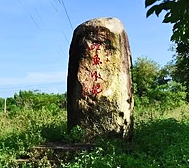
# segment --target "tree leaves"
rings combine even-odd
[[[150,8],[147,12],[146,17],[148,17],[155,12],[155,13],[158,17],[159,15],[164,8],[163,9],[162,4],[158,5],[156,5]]]
[[[154,13],[158,16],[162,11],[163,10],[167,11],[167,12],[164,17],[163,22],[164,23],[172,23],[173,25],[173,34],[171,38],[171,40],[176,42],[183,41],[189,43],[189,0],[146,0],[145,2],[145,6],[147,7],[153,5],[147,12],[146,15],[146,17],[148,17]],[[154,5],[157,1],[162,1],[158,4]]]
[[[146,0],[145,3],[145,7],[147,7],[153,4],[157,1],[159,0]]]
[[[165,17],[164,15],[163,23],[169,23],[173,24],[173,33],[170,40],[176,43],[176,51],[177,55],[176,60],[176,71],[175,75],[176,79],[187,87],[187,91],[189,94],[189,0],[145,0],[145,7],[152,6],[147,12],[146,16],[148,17],[154,13],[154,11],[157,16],[163,11],[161,10],[165,10],[166,12]],[[162,1],[158,4],[154,4],[158,1]],[[189,97],[188,95],[188,99],[189,101]]]
[[[138,57],[133,66],[132,75],[133,73],[133,80],[136,85],[136,94],[140,97],[145,95],[147,90],[151,89],[157,84],[157,80],[156,80],[158,76],[159,70],[159,65],[155,62],[153,60],[149,59],[146,57]]]

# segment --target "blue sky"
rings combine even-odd
[[[68,69],[69,48],[73,33],[73,29],[83,22],[98,17],[117,17],[122,21],[129,38],[133,60],[134,62],[138,56],[147,56],[161,65],[164,65],[171,60],[174,53],[168,50],[171,44],[170,39],[172,32],[172,26],[168,24],[162,24],[162,14],[158,19],[155,15],[148,18],[146,18],[146,10],[144,6],[144,0],[98,0],[94,1],[84,0],[63,0],[70,18],[71,26],[69,22],[62,4],[60,0],[5,0],[0,2],[0,85],[0,97],[12,96],[20,90],[40,90],[43,92],[64,93],[66,90],[67,67]]]

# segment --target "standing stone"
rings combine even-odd
[[[133,104],[132,85],[130,68],[131,70],[131,55],[129,45],[128,38],[124,30],[124,27],[120,20],[113,18],[100,18],[88,21],[80,25],[75,29],[70,49],[70,53],[68,75],[68,86],[67,90],[68,98],[68,130],[70,131],[74,126],[78,125],[85,130],[88,137],[93,137],[97,135],[114,134],[118,134],[126,138],[131,138],[133,125]]]

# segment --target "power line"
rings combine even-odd
[[[19,2],[27,13],[34,23],[38,28],[40,31],[40,28],[38,24],[33,17],[28,11],[25,7],[21,1],[22,0],[18,0]]]
[[[61,17],[60,12],[58,10],[55,6],[51,1],[52,0],[49,0],[49,1],[51,5],[57,13],[61,19]],[[69,45],[69,41],[62,28],[61,24],[60,24],[58,20],[58,23],[63,34],[65,39],[66,39],[66,41]],[[61,3],[60,0],[59,3]]]
[[[39,13],[36,8],[34,8],[36,13],[37,13],[38,16],[42,23],[43,25],[44,23]]]
[[[46,89],[50,86],[43,87],[45,86],[41,87],[36,87],[38,88],[34,87],[36,88],[30,87],[16,88],[12,88],[8,90],[3,90],[1,91],[0,89],[0,94],[4,93],[13,92],[19,91],[22,90],[37,90]],[[58,84],[60,85],[54,85],[56,86],[60,86],[63,84]]]
[[[59,46],[59,48],[65,57],[67,57],[61,46]]]
[[[24,5],[21,0],[18,0],[21,5],[23,8],[27,13],[38,28],[40,29],[39,25],[38,24],[35,20],[34,18],[28,11]],[[68,45],[69,45],[69,41],[62,28],[58,20],[59,27],[60,25],[61,32],[62,32],[65,39]],[[58,10],[51,1],[52,0],[49,0],[49,1],[51,5],[52,6],[59,16],[60,18],[60,14]],[[43,23],[43,21],[39,13],[35,7],[34,9],[35,11],[42,23]],[[66,55],[65,53],[62,49],[62,47],[61,50],[66,57]],[[61,3],[60,0],[59,3]]]
[[[51,1],[52,0],[49,0],[49,1],[51,5],[59,15],[60,15],[59,11],[57,9]]]
[[[70,24],[72,31],[73,29],[73,28],[70,18],[66,9],[66,7],[63,0],[61,0],[62,3],[67,17]],[[60,0],[59,1],[60,3]]]
[[[39,87],[49,86],[56,85],[61,85],[67,83],[65,82],[56,82],[54,83],[45,84],[35,85],[27,85],[23,86],[25,85],[22,85],[18,86],[20,85],[14,86],[15,85],[11,86],[2,88],[0,88],[1,91],[1,89],[3,90],[7,90],[11,89],[9,90],[14,89],[18,89],[22,87],[22,88],[26,88]]]
[[[62,28],[59,22],[58,23],[63,34],[66,40],[66,41],[68,44],[69,46],[69,41]]]

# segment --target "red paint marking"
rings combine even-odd
[[[89,90],[87,86],[88,84],[88,78],[85,78],[84,84],[82,92],[82,93],[85,97],[89,92]]]
[[[83,88],[83,95],[87,95],[91,93],[91,94],[95,95],[99,94],[103,91],[102,88],[101,84],[99,83],[95,83],[99,80],[97,79],[102,79],[101,74],[96,70],[91,73],[91,76],[93,83],[92,87],[87,88],[87,84],[90,79],[91,82],[91,79],[87,78],[86,77],[85,82]],[[89,47],[90,50],[94,50],[95,52],[93,53],[95,53],[93,57],[93,65],[98,65],[102,64],[101,60],[98,54],[98,50],[101,50],[101,45],[97,43],[93,42],[95,43],[91,43]],[[106,48],[105,50],[106,62],[109,62],[110,61],[108,57],[109,57],[109,53]],[[108,36],[104,36],[105,40],[107,37]]]
[[[102,92],[101,86],[99,83],[95,85],[94,83],[93,86],[91,90],[91,93],[95,95],[96,95]]]
[[[93,49],[97,50],[100,50],[100,44],[96,43],[92,43],[90,46],[90,50],[95,50]]]
[[[97,53],[95,56],[94,54],[93,61],[93,65],[98,65],[103,63],[101,62],[99,57]]]
[[[97,81],[97,79],[102,79],[101,76],[101,74],[99,73],[96,72],[98,71],[93,71],[95,72],[91,73],[91,77],[92,77],[94,81]]]

